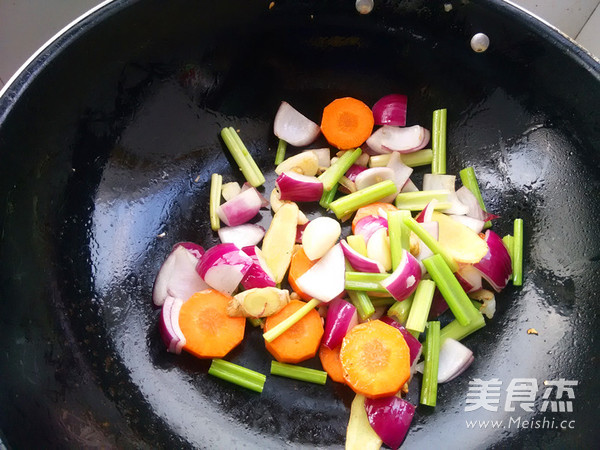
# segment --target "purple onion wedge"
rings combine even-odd
[[[196,268],[201,277],[214,289],[224,294],[231,296],[233,292],[238,286],[245,275],[253,264],[252,258],[246,254],[235,245],[230,243],[218,244],[206,251]]]
[[[276,285],[274,278],[263,257],[260,249],[256,246],[248,246],[242,248],[242,251],[252,259],[252,265],[243,278],[241,282],[242,285],[246,290],[254,288],[275,287]]]
[[[353,269],[359,272],[378,273],[384,273],[385,269],[381,263],[375,260],[362,255],[351,247],[345,240],[341,240],[340,242],[344,255]]]
[[[451,338],[446,338],[442,344],[440,350],[438,372],[438,383],[444,383],[452,380],[464,372],[471,364],[474,360],[473,352],[461,343]]]
[[[406,299],[415,291],[421,278],[421,267],[417,259],[407,251],[403,249],[402,253],[402,257],[398,266],[391,275],[382,281],[381,284],[390,294],[394,298],[399,301]]]
[[[198,263],[199,259],[196,255],[205,252],[198,244],[188,243],[175,244],[172,251],[162,265],[156,277],[153,288],[153,301],[156,306],[162,306],[168,296],[179,298],[186,300],[194,293],[208,288],[208,286],[196,271],[196,267]]]
[[[389,125],[402,127],[406,126],[407,106],[407,96],[402,94],[389,94],[378,100],[373,106],[372,110],[376,126],[377,125]]]
[[[276,179],[276,183],[279,190],[281,200],[285,200],[299,202],[306,202],[319,201],[323,193],[323,184],[316,176],[309,176],[290,171],[288,172],[284,172]]]
[[[365,401],[365,407],[370,425],[381,439],[387,445],[393,450],[399,448],[407,434],[415,412],[415,408],[412,404],[401,398],[396,396],[391,396],[374,399],[367,398]]]
[[[512,265],[510,256],[500,236],[488,229],[485,234],[484,239],[488,246],[488,252],[481,260],[473,265],[491,285],[496,292],[499,292],[505,288],[512,275]]]
[[[331,350],[342,344],[343,339],[350,328],[358,323],[356,307],[349,302],[342,299],[338,298],[330,301],[325,320],[325,326],[324,333],[321,343]]]

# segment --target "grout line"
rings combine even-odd
[[[589,22],[591,18],[596,12],[600,10],[600,0],[594,9],[581,27],[578,31],[576,35],[575,40],[578,40],[581,33],[585,27]]]

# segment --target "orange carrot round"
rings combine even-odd
[[[341,347],[340,345],[333,349],[330,349],[322,344],[319,349],[319,357],[323,368],[327,373],[332,380],[336,382],[346,384],[343,374],[343,369],[340,360],[339,356]]]
[[[363,144],[372,133],[374,122],[373,114],[370,108],[364,103],[352,97],[343,97],[335,100],[324,108],[321,124],[321,131],[329,143],[336,148],[344,150],[355,148]]]
[[[316,310],[313,309],[290,328],[274,340],[270,342],[265,341],[266,348],[273,356],[277,361],[285,363],[297,363],[314,357],[317,353],[324,330],[321,318]],[[298,300],[293,300],[277,313],[267,318],[265,322],[264,331],[267,332],[275,326],[290,316],[306,304]]]
[[[397,329],[378,320],[374,320],[353,327],[345,337],[342,343],[340,353],[340,360],[346,382],[355,392],[370,398],[376,398],[395,395],[408,380],[410,375],[410,351],[402,335]]]
[[[356,211],[355,215],[352,221],[352,230],[354,234],[356,223],[363,218],[369,216],[382,216],[381,211],[387,213],[393,211],[397,211],[397,209],[394,205],[390,203],[380,202],[376,202],[360,208]]]
[[[318,261],[311,261],[305,253],[301,245],[296,245],[293,251],[288,276],[288,281],[292,289],[303,299],[308,301],[312,299],[312,297],[301,290],[297,284],[297,279],[312,267]]]
[[[231,298],[215,290],[207,289],[194,294],[182,305],[179,316],[179,326],[187,341],[183,349],[199,358],[221,358],[242,342],[244,336],[246,320],[244,317],[229,317],[226,309]]]

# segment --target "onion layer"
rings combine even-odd
[[[395,450],[401,445],[408,431],[414,415],[415,408],[412,404],[397,396],[392,396],[374,399],[368,398],[365,401],[365,407],[369,422],[373,429],[386,445]]]
[[[388,125],[404,127],[406,125],[407,105],[407,96],[400,94],[389,94],[378,100],[374,105],[372,110],[376,126],[377,125]]]
[[[196,269],[209,286],[222,293],[231,296],[233,292],[251,267],[253,263],[252,259],[235,245],[230,243],[219,244],[207,250]]]
[[[274,134],[279,138],[294,146],[304,146],[313,142],[320,133],[320,127],[315,123],[300,113],[288,103],[283,100],[276,114],[274,121]]]
[[[345,240],[341,240],[340,243],[346,258],[353,269],[359,272],[378,273],[384,273],[385,269],[381,263],[373,259],[367,257],[354,250]]]
[[[179,298],[186,300],[194,293],[208,288],[208,285],[196,271],[196,267],[200,258],[196,256],[204,253],[204,249],[196,244],[190,243],[179,243],[174,246],[172,251],[162,265],[155,279],[153,290],[153,301],[156,306],[161,306],[169,296]]]
[[[505,288],[512,275],[512,265],[510,256],[500,236],[488,229],[485,234],[485,241],[488,246],[488,252],[481,260],[473,265],[491,285],[496,292],[499,292]]]
[[[349,328],[357,323],[357,313],[356,308],[352,304],[345,300],[338,298],[330,302],[325,321],[325,328],[322,342],[328,349],[333,349],[340,345]]]
[[[299,174],[291,171],[289,172],[284,172],[277,178],[276,183],[279,190],[281,200],[285,200],[301,202],[319,201],[323,193],[323,184],[317,177]]]
[[[382,281],[381,284],[396,300],[400,301],[409,297],[416,289],[418,284],[421,279],[421,268],[416,258],[406,250],[402,250],[402,257],[398,266],[391,275]]]
[[[233,226],[240,225],[247,222],[258,214],[259,211],[263,204],[263,198],[259,195],[257,190],[253,188],[249,189],[243,190],[236,196],[222,204],[217,209],[217,213],[220,219],[228,226]]]

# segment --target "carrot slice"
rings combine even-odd
[[[402,335],[397,329],[378,320],[374,320],[353,327],[345,337],[342,343],[340,353],[340,359],[346,382],[355,392],[370,398],[376,398],[395,395],[408,380],[410,375],[410,351]]]
[[[297,363],[316,356],[324,330],[321,318],[316,310],[313,309],[290,328],[274,340],[270,342],[265,341],[266,348],[273,356],[277,361],[287,363]],[[267,318],[265,322],[264,331],[267,332],[281,322],[290,316],[306,304],[298,300],[293,300],[277,313]]]
[[[398,210],[394,205],[390,203],[380,202],[376,202],[360,208],[357,210],[352,222],[352,230],[354,234],[356,223],[363,218],[371,215],[374,216],[382,216],[382,211],[387,214],[389,212]]]
[[[336,148],[344,150],[355,148],[363,144],[372,133],[374,122],[373,114],[370,108],[364,103],[352,97],[343,97],[335,100],[324,108],[321,124],[321,131],[329,143]]]
[[[312,267],[317,261],[311,261],[305,253],[301,245],[296,245],[293,250],[289,271],[288,276],[288,281],[292,289],[303,299],[308,301],[312,299],[312,297],[301,290],[297,284],[297,279]]]
[[[341,347],[340,345],[333,349],[330,349],[322,344],[319,349],[319,357],[323,368],[327,373],[332,380],[336,382],[346,384],[343,374],[343,369],[340,360],[339,356]]]
[[[246,320],[244,317],[229,317],[226,309],[231,298],[215,290],[207,289],[194,294],[182,305],[179,316],[179,326],[186,339],[185,350],[199,358],[221,358],[242,342],[244,336]]]

